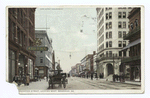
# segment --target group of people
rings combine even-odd
[[[124,74],[118,75],[114,74],[113,77],[113,81],[115,82],[116,81],[125,82],[125,75]]]
[[[98,77],[97,73],[93,74],[95,73],[93,73],[85,75],[87,76],[87,80],[90,75],[91,79],[92,81],[93,79],[95,74],[95,77],[97,80],[98,78]],[[103,72],[102,74],[101,72],[99,75],[99,78],[103,78],[104,76]]]

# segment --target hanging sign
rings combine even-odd
[[[40,46],[42,47],[36,46],[31,46],[27,47],[27,50],[32,51],[48,51],[48,47],[44,47]]]
[[[40,39],[38,38],[37,38],[33,41],[33,45],[35,46],[31,46],[27,47],[27,50],[32,51],[48,51],[48,47],[43,46],[39,46],[43,44],[42,43]]]

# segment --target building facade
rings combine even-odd
[[[16,76],[19,77],[18,80],[22,80],[22,76],[23,77],[27,75],[30,75],[30,80],[33,80],[34,78],[35,59],[36,57],[33,51],[28,51],[27,48],[29,46],[33,46],[33,41],[35,38],[35,14],[35,8],[8,8],[8,32],[9,36],[8,40],[8,55],[9,59],[8,68],[8,80],[9,82],[13,82],[13,78]]]
[[[126,76],[128,80],[135,81],[141,81],[141,9],[139,8],[133,8],[128,17],[129,19],[129,33],[125,36],[124,37],[125,40],[129,40],[129,44],[125,47],[123,48],[123,52],[128,51],[129,51],[129,57],[123,57],[122,62],[122,69],[126,69],[127,70],[122,70],[122,71]]]
[[[120,74],[119,69],[120,63],[121,65],[122,51],[121,53],[122,48],[128,44],[128,40],[123,40],[123,36],[129,31],[128,26],[129,19],[127,17],[129,13],[130,10],[131,12],[131,8],[114,8],[108,7],[110,8],[104,7],[103,8],[99,8],[95,9],[97,10],[97,58],[96,62],[98,66],[97,67],[97,75],[103,74],[105,79],[108,75],[115,74]],[[128,56],[129,55],[127,50],[127,52],[123,54],[126,56]]]
[[[71,76],[75,77],[76,75],[76,66],[72,66],[71,69]]]
[[[39,76],[42,78],[46,76],[47,78],[49,71],[53,69],[53,68],[52,64],[53,66],[52,58],[53,54],[52,39],[49,39],[49,38],[46,31],[42,30],[35,30],[35,34],[36,38],[40,39],[42,43],[40,46],[43,46],[48,47],[48,51],[36,51],[36,60],[35,65],[39,70]]]

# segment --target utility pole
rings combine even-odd
[[[114,73],[114,68],[115,70],[114,63],[114,53],[113,56],[113,75]]]

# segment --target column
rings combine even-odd
[[[16,62],[15,69],[15,75],[19,75],[18,70],[19,57],[19,51],[17,49],[16,54],[16,60],[15,64]]]
[[[107,68],[107,66],[104,62],[103,66],[104,70],[104,77],[105,79],[108,75]]]

